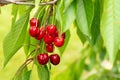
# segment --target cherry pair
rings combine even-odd
[[[38,59],[39,64],[44,65],[46,65],[48,62],[50,58],[50,62],[54,65],[58,65],[60,62],[60,56],[57,54],[53,54],[49,56],[48,55],[47,53],[42,53],[37,56],[37,61]]]

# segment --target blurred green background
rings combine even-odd
[[[12,19],[11,12],[11,5],[7,5],[2,7],[1,6],[1,11],[2,13],[0,15],[0,80],[10,80],[13,76],[19,67],[24,61],[25,60],[25,56],[23,50],[24,49],[19,50],[16,54],[10,61],[7,66],[3,69],[3,66],[4,58],[2,46],[5,35],[9,32],[11,24],[11,17]],[[60,80],[64,78],[64,80],[68,80],[69,75],[66,71],[68,70],[66,69],[71,69],[68,67],[70,67],[69,65],[73,62],[79,58],[79,54],[82,48],[82,45],[78,37],[77,36],[75,28],[74,29],[72,25],[70,29],[71,35],[70,40],[66,49],[61,59],[61,63],[57,66],[52,66],[51,75],[51,80]],[[34,80],[38,80],[37,76],[36,67],[34,67],[34,69],[32,73],[32,79]],[[55,52],[56,53],[58,53],[57,49]],[[63,72],[65,71],[66,73],[64,74]]]

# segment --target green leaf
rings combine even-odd
[[[76,31],[79,38],[83,44],[86,42],[86,35],[83,34],[79,28],[77,23],[76,22],[75,20],[74,24],[77,28]]]
[[[102,35],[98,35],[98,38],[97,36],[96,42],[93,47],[95,52],[98,53],[100,52],[103,47],[103,40],[101,36]]]
[[[120,55],[119,57],[120,53],[120,49],[117,54],[117,58],[115,59],[120,60]]]
[[[74,0],[64,0],[65,9],[63,10],[67,11],[66,10],[69,6]]]
[[[88,70],[92,70],[94,67],[97,61],[96,58],[96,52],[92,49],[94,48],[90,48],[89,53],[88,51],[89,56],[89,60],[90,60],[88,64]]]
[[[13,79],[14,80],[30,80],[31,70],[28,70],[27,66],[24,66],[23,69],[18,68],[21,70],[18,70],[17,75],[16,73]]]
[[[93,0],[77,0],[76,5],[76,20],[79,27],[79,28],[84,35],[89,36],[90,36],[90,30],[93,18],[94,12],[94,7],[92,1]]]
[[[98,36],[99,38],[100,32],[100,8],[101,10],[99,0],[95,0],[94,5],[94,17],[92,23],[91,30],[92,40],[92,44],[95,44],[97,40]]]
[[[119,40],[120,34],[120,14],[119,16],[120,12],[120,7],[119,3],[120,5],[120,0],[104,0],[104,6],[102,18],[101,23],[101,32],[104,42],[105,46],[107,50],[107,52],[109,56],[110,62],[113,64],[115,60],[116,56],[120,43],[120,38]]]
[[[62,55],[66,48],[70,38],[70,30],[66,31],[66,36],[64,45],[60,48],[59,49],[59,50],[61,54]]]
[[[85,59],[87,58],[83,57],[77,62],[77,64],[75,66],[75,72],[76,70],[75,75],[75,80],[79,80],[80,76],[81,76],[85,66]]]
[[[28,55],[30,46],[30,39],[29,32],[27,31],[24,42],[24,46],[22,47],[24,47],[24,51],[26,55]]]
[[[30,38],[30,44],[37,45],[39,44],[39,41],[31,37]],[[30,45],[29,52],[32,52],[35,48],[35,46],[31,46]]]
[[[66,10],[65,12],[64,9],[64,3],[63,5],[64,1],[62,0],[61,1],[61,2],[58,6],[56,13],[56,17],[57,21],[59,21],[61,25],[61,29],[63,33],[64,32],[67,31],[73,22],[74,22],[75,18],[75,7],[73,3],[72,2],[70,6],[69,4],[69,6]]]
[[[56,72],[55,70],[55,74],[59,74],[60,75],[56,75],[53,80],[62,80],[64,77],[64,80],[75,80],[73,79],[74,75],[73,73],[74,69],[74,64],[71,65],[71,63],[68,67],[68,64],[66,69],[65,67],[65,69],[61,71],[62,70],[60,70]],[[54,76],[54,71],[53,74]]]
[[[102,62],[104,59],[106,54],[106,50],[103,48],[102,48],[99,54],[99,58]]]
[[[47,66],[45,66],[37,64],[37,68],[39,79],[40,80],[50,80],[50,76]]]
[[[26,9],[26,5],[18,5],[20,6],[16,5],[19,7],[19,16],[23,15]]]
[[[11,26],[13,27],[16,21],[17,17],[18,10],[19,8],[17,5],[13,4],[12,7],[12,13],[11,13],[13,17],[12,18],[12,22]]]
[[[99,0],[100,10],[100,16],[102,16],[103,10],[104,0]]]
[[[79,28],[77,28],[77,34],[79,38],[83,44],[86,42],[86,38],[84,34],[81,32]]]
[[[46,6],[42,6],[44,7],[39,7],[36,12],[34,16],[34,17],[38,18],[41,22],[41,23],[40,27],[44,25],[43,23],[44,21],[44,16],[42,15],[45,15],[45,10]]]
[[[79,59],[76,59],[75,64],[75,66],[73,63],[74,67],[70,69],[74,69],[74,74],[73,72],[74,76],[74,80],[83,80],[81,79],[80,79],[83,72],[85,68],[85,62],[86,58],[88,55],[87,56],[88,52],[87,54],[86,51],[88,48],[84,48],[80,53],[82,53],[82,55],[77,55],[80,56]]]
[[[21,75],[23,76],[20,78],[23,78],[19,80],[30,80],[31,70],[28,71],[24,72],[25,73]]]
[[[94,73],[87,76],[87,77],[82,80],[94,80],[98,79],[98,77],[97,73]]]
[[[27,26],[29,18],[29,14],[32,8],[31,6],[26,12],[15,24],[11,29],[11,30],[5,38],[3,44],[4,58],[5,56],[4,67],[6,66],[6,65],[13,56],[14,54],[15,56],[15,54],[22,46],[24,42],[25,35],[27,31]]]
[[[62,30],[63,32],[67,31],[73,22],[74,22],[75,18],[75,11],[74,4],[71,4],[63,14],[64,14],[62,18],[63,19],[62,22]]]

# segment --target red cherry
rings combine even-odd
[[[50,34],[55,34],[57,30],[56,26],[54,25],[48,25],[46,28],[46,29],[49,35]]]
[[[49,59],[49,58],[48,54],[44,53],[42,53],[43,54],[39,54],[37,57],[37,61],[38,59],[39,64],[43,65],[47,64],[47,63]]]
[[[58,31],[56,31],[55,34],[50,35],[54,38],[58,37]]]
[[[57,31],[56,30],[55,36],[58,37],[59,35],[58,36],[59,32]]]
[[[52,44],[46,44],[46,48],[47,52],[51,52],[49,53],[53,52],[54,49],[54,45]]]
[[[41,31],[44,31],[46,34],[46,29],[43,25],[41,28]]]
[[[47,34],[44,36],[44,42],[48,44],[51,44],[53,41],[53,37],[51,35]]]
[[[39,40],[43,38],[46,32],[44,28],[41,28],[38,35],[35,37],[38,41]]]
[[[62,32],[62,38],[64,38],[65,40],[66,35],[65,31],[63,34]]]
[[[55,46],[60,47],[64,45],[64,38],[60,37],[56,37],[54,40],[54,42]]]
[[[30,26],[39,26],[40,25],[40,21],[36,18],[32,18],[30,21]]]
[[[58,65],[60,62],[60,56],[57,54],[54,54],[50,55],[50,62],[54,65]]]
[[[40,31],[38,27],[32,26],[31,26],[29,30],[29,34],[33,37],[37,37],[36,36],[39,32]]]

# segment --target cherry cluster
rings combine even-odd
[[[62,47],[64,45],[65,33],[59,34],[59,30],[58,32],[56,25],[48,25],[44,27],[45,26],[43,26],[39,28],[40,24],[40,21],[36,18],[32,18],[30,21],[30,25],[29,32],[30,36],[31,36],[38,40],[42,40],[42,38],[45,44],[46,50],[46,51],[50,53],[52,53],[54,50],[54,45],[57,47]],[[59,64],[60,60],[60,56],[57,54],[53,54],[49,56],[48,55],[47,53],[42,53],[38,55],[37,59],[40,64],[43,65],[47,64],[47,63],[49,60],[50,58],[50,62],[54,65],[55,65]]]

